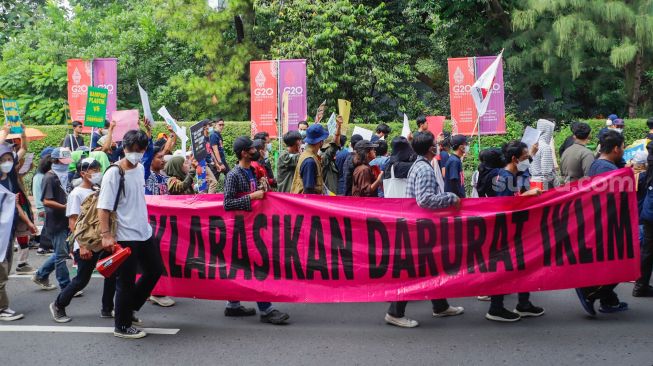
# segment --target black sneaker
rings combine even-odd
[[[252,316],[256,315],[256,310],[252,308],[247,308],[243,306],[241,306],[237,308],[225,308],[224,313],[225,316],[230,317],[239,317]]]
[[[531,303],[530,302],[525,306],[517,305],[515,310],[513,311],[516,313],[520,316],[523,317],[538,317],[544,314],[545,312],[543,308],[535,306]]]
[[[260,321],[264,323],[268,323],[276,325],[281,325],[286,324],[287,320],[289,319],[289,315],[285,313],[281,312],[277,310],[273,310],[267,314],[263,315],[263,313],[260,317]]]
[[[485,315],[486,319],[501,322],[513,322],[518,321],[522,318],[519,314],[510,311],[504,308],[499,309],[501,310],[495,311],[491,310]]]
[[[103,318],[114,318],[114,311],[112,310],[101,310],[101,314],[100,317]]]
[[[653,287],[649,285],[644,285],[638,284],[636,283],[633,289],[632,294],[633,297],[653,297]]]
[[[139,339],[144,337],[147,335],[145,332],[134,327],[118,327],[114,328],[114,336],[119,338],[130,339]]]
[[[67,316],[66,311],[65,313],[65,308],[58,308],[54,302],[49,305],[49,308],[54,321],[60,323],[66,323],[71,321],[71,318]]]
[[[596,311],[594,307],[594,304],[595,300],[588,299],[585,295],[583,290],[581,289],[583,288],[576,288],[575,291],[580,302],[584,310],[591,316],[597,316]]]

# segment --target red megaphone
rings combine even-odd
[[[120,245],[116,244],[114,246],[114,253],[108,257],[105,258],[99,261],[96,266],[96,270],[103,276],[107,278],[111,277],[120,266],[131,254],[131,248],[122,248]]]

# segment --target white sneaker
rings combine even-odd
[[[477,296],[477,300],[480,301],[491,301],[491,297],[489,296]]]
[[[0,311],[0,321],[13,321],[18,320],[24,317],[24,315],[22,314],[18,314],[10,308],[7,308]]]
[[[442,312],[437,313],[433,311],[433,317],[440,317],[455,316],[460,315],[465,312],[463,307],[457,307],[449,306],[449,308]]]
[[[406,317],[402,317],[400,318],[394,317],[386,313],[385,317],[385,321],[386,323],[400,327],[407,328],[413,328],[418,326],[420,324],[416,321]]]
[[[162,307],[170,307],[174,305],[175,305],[175,301],[171,298],[167,296],[161,296],[163,297],[155,296],[149,296],[149,301]]]
[[[72,296],[75,297],[80,297],[84,295],[84,291],[82,290],[81,290],[77,292]]]

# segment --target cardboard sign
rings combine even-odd
[[[356,134],[357,134],[363,137],[363,139],[370,141],[371,140],[373,135],[373,131],[368,129],[363,128],[358,126],[355,126],[353,132],[352,131],[352,136]]]
[[[106,116],[108,90],[106,89],[88,86],[88,90],[87,103],[85,112],[84,125],[86,127],[104,128]]]
[[[153,126],[155,122],[151,110],[150,106],[149,97],[146,91],[141,87],[140,82],[139,84],[137,80],[137,84],[139,91],[141,100],[144,114],[145,118],[149,121],[149,123]]]
[[[347,131],[350,116],[351,108],[351,102],[346,100],[340,99],[338,99],[338,105],[339,115],[343,117],[343,122],[342,129],[343,133],[346,133]]]

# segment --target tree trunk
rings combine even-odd
[[[629,118],[635,118],[637,115],[637,110],[638,104],[640,97],[640,88],[642,80],[642,53],[638,51],[636,58],[634,62],[632,89],[629,94],[628,109],[628,114]]]

